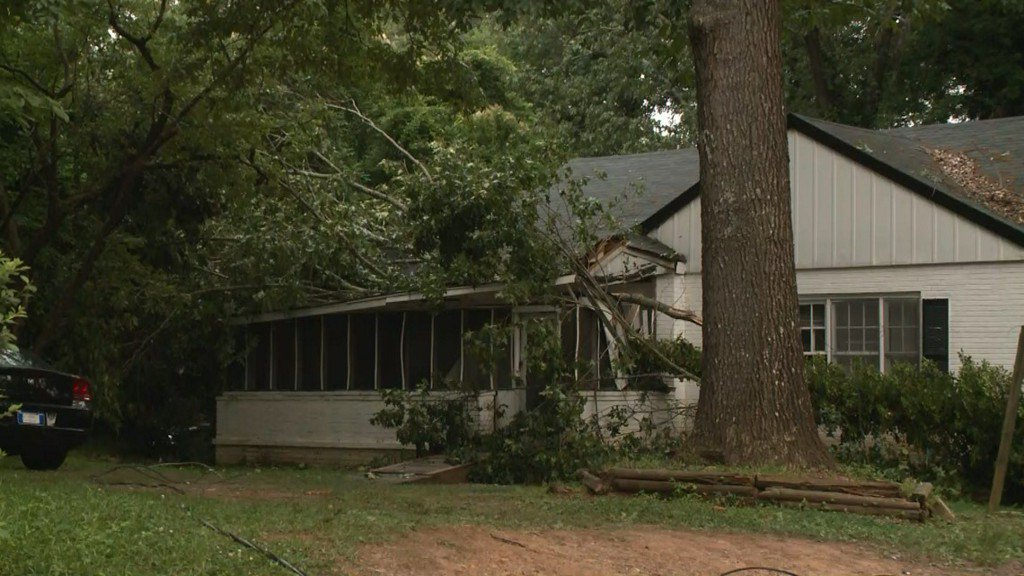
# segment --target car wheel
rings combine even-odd
[[[55,470],[59,468],[64,461],[67,454],[67,450],[54,448],[37,448],[23,451],[20,456],[21,460],[25,467],[31,470]]]

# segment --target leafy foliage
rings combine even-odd
[[[17,258],[7,258],[0,251],[0,350],[17,349],[16,337],[12,329],[19,322],[27,317],[27,306],[28,300],[35,290],[27,275],[29,269]]]
[[[834,450],[841,461],[894,470],[895,476],[915,475],[920,478],[937,481],[948,489],[969,494],[987,489],[991,481],[1010,376],[1004,369],[961,355],[961,370],[954,375],[943,372],[927,361],[920,368],[903,364],[882,375],[875,367],[857,366],[850,373],[817,357],[808,362],[806,376],[820,424],[837,443]],[[1021,501],[1024,496],[1024,431],[1017,429],[1007,485],[1007,500]],[[1024,417],[1023,405],[1017,418]]]

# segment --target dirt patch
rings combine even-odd
[[[929,575],[978,574],[973,570],[953,570],[887,557],[866,546],[744,534],[732,534],[658,529],[509,531],[473,526],[452,526],[414,532],[384,545],[365,545],[358,551],[355,563],[341,567],[343,572],[355,575],[431,576],[435,575],[458,576],[594,576],[617,575],[672,576],[715,576],[738,568],[759,566],[783,569],[801,576],[906,575]]]

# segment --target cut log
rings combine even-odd
[[[585,470],[580,470],[578,473],[582,483],[591,494],[598,495],[606,495],[612,488],[600,478]]]
[[[882,516],[898,518],[917,521],[924,521],[927,515],[926,510],[911,510],[899,508],[886,508],[820,503],[807,503],[791,501],[779,501],[775,503],[785,507],[797,508],[811,510],[817,510],[850,513],[865,515]]]
[[[939,496],[933,496],[928,504],[928,508],[933,515],[950,522],[955,521],[956,517],[952,511]]]
[[[646,492],[650,493],[673,494],[678,492],[711,495],[727,494],[745,497],[755,497],[758,491],[753,486],[702,484],[681,482],[619,478],[612,478],[611,483],[613,489],[620,492],[633,493]]]
[[[891,482],[846,480],[840,479],[796,478],[784,476],[766,475],[757,475],[755,479],[755,486],[760,489],[775,488],[782,488],[842,493],[865,496],[890,497],[902,497],[901,485]]]
[[[850,506],[857,506],[881,508],[895,508],[909,510],[921,510],[921,504],[900,498],[890,498],[858,495],[842,493],[807,490],[798,490],[782,488],[768,488],[757,495],[758,500],[777,501],[785,501],[834,504]]]
[[[699,472],[664,470],[631,469],[623,468],[612,468],[605,473],[606,478],[658,481],[666,482],[670,481],[703,484],[749,486],[754,486],[754,477],[747,475],[713,472]]]
[[[917,484],[917,485],[911,494],[911,499],[919,503],[924,507],[933,492],[933,484],[926,482]]]

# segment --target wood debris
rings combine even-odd
[[[933,516],[951,520],[952,515],[941,499],[934,495],[932,485],[927,483],[918,484],[910,494],[905,494],[901,485],[892,482],[864,481],[839,478],[823,478],[699,471],[653,470],[614,468],[597,475],[580,470],[581,478],[592,494],[602,494],[609,491],[629,494],[644,493],[668,495],[693,494],[711,497],[727,496],[749,502],[768,503],[784,507],[874,515],[921,521]]]
[[[999,181],[982,172],[977,161],[962,151],[924,148],[926,152],[936,161],[945,177],[959,187],[972,199],[1002,216],[1018,224],[1024,224],[1024,196],[1011,189],[1008,183]]]

